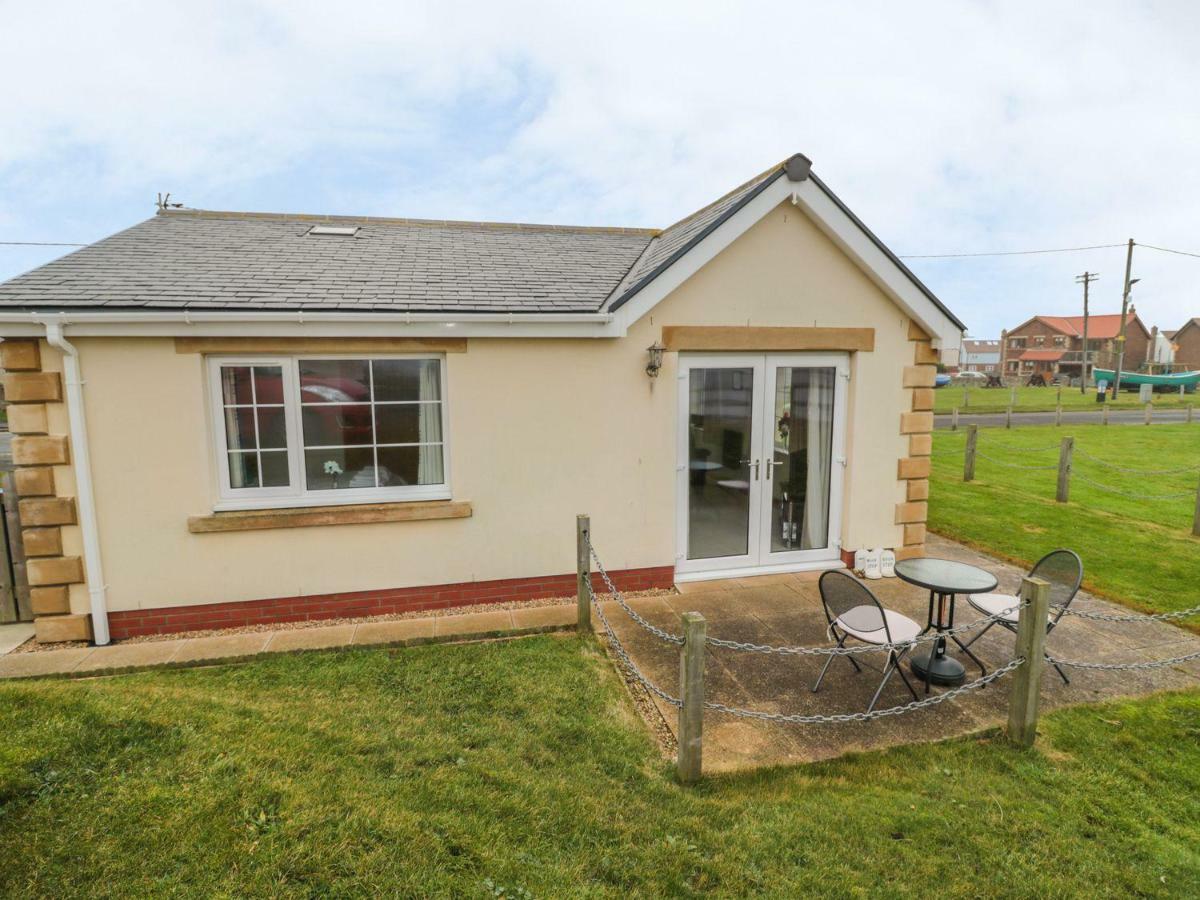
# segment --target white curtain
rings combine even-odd
[[[436,438],[437,444],[423,443],[419,450],[418,484],[439,484],[445,479],[442,470],[442,453],[440,421],[442,406],[441,402],[421,402],[419,419],[419,441],[426,442]],[[419,382],[419,401],[436,401],[440,399],[439,383],[440,373],[440,364],[435,361],[423,362]]]
[[[828,546],[829,516],[829,503],[834,396],[836,381],[836,370],[831,368],[810,369],[806,412],[807,476],[801,549],[818,549]]]

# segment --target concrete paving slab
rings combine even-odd
[[[110,645],[97,648],[73,669],[73,674],[77,675],[86,672],[95,673],[168,664],[173,661],[176,655],[185,642],[181,640],[149,642]]]
[[[32,623],[22,622],[0,626],[0,656],[4,656],[33,636],[34,632],[34,627]]]
[[[1000,725],[1006,722],[1011,681],[1007,678],[932,707],[868,722],[812,725],[782,724],[708,712],[705,723],[705,770],[712,772],[824,759],[855,751],[916,742],[935,741]],[[847,661],[835,659],[819,694],[810,691],[825,657],[765,654],[711,647],[706,654],[706,697],[715,702],[771,713],[817,715],[864,711],[881,677],[877,669],[856,673]],[[831,646],[817,588],[812,581],[773,579],[723,583],[723,589],[681,593],[642,613],[656,625],[678,633],[680,613],[691,609],[706,615],[709,636],[776,646]],[[1129,661],[1169,658],[1200,650],[1200,636],[1164,623],[1101,623],[1066,616],[1046,643],[1051,653],[1066,659]],[[1052,669],[1045,669],[1041,693],[1043,710],[1200,684],[1199,661],[1163,669],[1126,671],[1067,670],[1072,683],[1067,687]],[[638,626],[613,605],[604,607],[620,640],[645,674],[671,695],[678,695],[678,646],[664,643]],[[937,536],[929,537],[929,556],[958,559],[996,573],[1002,590],[1017,591],[1022,570]],[[928,615],[928,592],[892,578],[868,582],[884,605],[925,625]],[[1016,641],[1013,633],[998,626],[987,631],[971,648],[991,672],[1011,659]],[[893,676],[881,697],[880,708],[905,705],[913,699],[898,676]],[[1081,593],[1076,603],[1080,609],[1127,613],[1125,609]],[[956,625],[982,617],[960,597],[955,610]],[[672,733],[677,727],[677,709],[659,700],[655,703]],[[948,652],[965,663],[969,680],[978,679],[981,671],[952,643]],[[921,698],[926,696],[924,683],[911,673],[906,661],[904,670]],[[879,666],[884,661],[881,652],[855,658]],[[933,686],[931,696],[943,695],[946,689]]]
[[[369,622],[358,625],[351,642],[356,646],[398,643],[411,640],[428,640],[434,637],[434,618],[415,618],[391,621]]]
[[[514,627],[511,612],[507,609],[462,615],[438,617],[434,619],[434,636],[439,638],[466,637],[489,634],[510,630]]]
[[[172,663],[190,663],[250,656],[263,652],[272,636],[272,632],[255,632],[253,633],[241,633],[189,639],[184,642],[173,659]]]
[[[0,677],[13,678],[66,674],[74,670],[82,661],[95,652],[95,648],[85,647],[43,652],[10,654],[0,658]]]
[[[578,612],[576,604],[564,604],[551,606],[516,608],[511,611],[513,624],[516,629],[543,628],[560,628],[574,626],[577,621]]]
[[[285,630],[271,633],[270,639],[264,649],[268,652],[288,652],[339,647],[351,644],[358,624],[346,624],[302,629]]]

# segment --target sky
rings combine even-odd
[[[805,152],[824,181],[899,255],[1024,250],[1138,242],[1200,253],[1200,6],[1192,2],[712,3],[688,2],[500,3],[262,0],[195,2],[36,3],[0,0],[0,241],[91,242],[151,216],[158,191],[197,208],[664,227],[794,152]],[[1119,310],[1125,257],[1124,246],[1073,253],[908,261],[978,337],[994,337],[1035,314],[1078,314],[1083,300],[1075,275],[1093,270],[1092,312]],[[1173,329],[1200,312],[1200,259],[1138,248],[1134,256],[1134,303],[1148,324]],[[70,250],[0,245],[0,279],[12,277]]]

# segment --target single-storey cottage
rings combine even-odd
[[[113,638],[216,626],[378,613],[573,593],[574,516],[586,511],[606,563],[624,587],[667,586],[682,580],[842,566],[858,548],[891,547],[901,557],[922,553],[937,349],[959,344],[964,326],[796,155],[664,230],[222,212],[167,208],[143,222],[0,286],[0,346],[37,633],[44,640]]]

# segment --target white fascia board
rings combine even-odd
[[[614,313],[614,317],[623,332],[738,238],[783,202],[793,202],[904,312],[933,338],[936,347],[958,347],[962,331],[875,243],[811,178],[798,183],[781,176],[755,197]]]
[[[19,337],[43,335],[47,321],[61,324],[72,336],[145,337],[211,337],[234,336],[265,337],[479,337],[502,338],[618,338],[624,335],[609,314],[464,314],[457,316],[411,313],[190,312],[151,311],[27,312],[0,311],[0,336]]]

